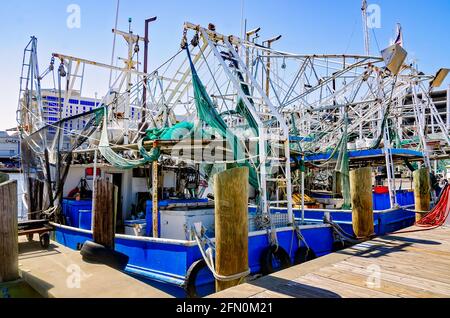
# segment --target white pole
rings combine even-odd
[[[129,126],[130,114],[131,94],[130,92],[133,85],[131,77],[131,73],[133,62],[133,46],[134,44],[132,35],[126,38],[128,45],[128,54],[126,79],[127,83],[127,89],[125,106],[124,115],[124,143],[125,145],[129,143]]]
[[[367,18],[367,2],[366,0],[362,0],[362,13],[363,27],[364,39],[365,49],[365,53],[368,57],[370,54],[370,40],[368,27]]]
[[[94,224],[95,204],[96,188],[95,183],[97,176],[97,166],[98,150],[96,149],[94,153],[94,168],[93,175],[92,194],[92,206],[91,211],[92,209],[91,218],[91,230]]]
[[[245,31],[246,33],[245,27],[244,9],[245,7],[245,0],[242,0],[241,5],[241,36],[244,40],[245,36]]]
[[[305,173],[304,169],[305,169],[303,166],[301,173],[301,199],[302,217],[302,224],[304,224],[305,220],[305,197],[304,199],[305,191]],[[302,159],[304,163],[304,156]]]
[[[395,178],[394,180],[395,175],[395,171],[393,170],[393,166],[391,154],[391,149],[389,143],[390,142],[389,137],[388,130],[388,126],[386,126],[384,130],[384,142],[385,162],[387,171],[388,185],[390,201],[390,208],[393,208],[392,209],[396,207],[396,199]]]

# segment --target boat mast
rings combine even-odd
[[[17,119],[20,129],[27,134],[31,134],[44,126],[44,120],[42,114],[41,80],[43,76],[40,75],[38,62],[37,49],[37,38],[33,35],[24,50],[21,73],[20,80],[20,86],[18,106]]]
[[[144,38],[134,34],[131,29],[131,17],[129,20],[130,25],[128,33],[126,32],[114,29],[112,30],[114,34],[121,35],[128,44],[128,54],[127,58],[118,58],[124,61],[125,65],[126,79],[126,98],[123,118],[124,124],[124,144],[129,144],[129,125],[130,117],[131,95],[131,89],[133,85],[132,80],[132,73],[136,70],[135,66],[140,62],[138,60],[134,61],[134,55],[138,53],[139,49],[139,41],[144,41]]]
[[[363,28],[364,42],[365,48],[365,52],[366,56],[370,56],[370,41],[368,25],[367,16],[367,0],[362,0],[362,6],[361,8],[362,12]]]

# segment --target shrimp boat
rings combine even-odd
[[[247,167],[249,171],[249,270],[246,278],[266,274],[325,255],[345,245],[357,242],[352,231],[349,195],[348,169],[364,165],[384,168],[386,176],[373,177],[383,191],[374,192],[374,224],[378,236],[414,224],[414,197],[411,191],[399,191],[396,166],[406,163],[430,166],[437,150],[429,148],[426,131],[411,129],[427,110],[436,108],[422,82],[434,79],[401,62],[394,71],[385,58],[359,55],[303,55],[284,52],[271,48],[271,42],[257,43],[258,29],[247,32],[245,39],[220,34],[212,24],[206,27],[185,22],[180,50],[155,70],[147,71],[148,38],[117,30],[112,31],[125,40],[128,50],[124,68],[57,53],[52,54],[50,65],[42,74],[39,70],[37,55],[37,39],[33,37],[24,52],[18,114],[23,169],[26,176],[28,217],[50,219],[55,228],[55,240],[70,248],[80,250],[85,242],[92,240],[93,196],[96,178],[105,178],[117,188],[115,200],[116,224],[115,249],[130,258],[124,271],[148,281],[184,288],[190,297],[210,293],[214,276],[205,258],[214,257],[214,204],[212,176],[231,167]],[[89,68],[110,73],[111,83],[104,97],[90,104],[82,103],[82,87]],[[45,95],[40,86],[54,78],[53,95]],[[144,43],[144,70],[140,71],[139,50]],[[448,143],[448,130],[436,124],[436,133],[440,128]],[[52,123],[47,120],[49,110],[58,119]],[[356,143],[370,138],[374,141],[371,145]],[[83,111],[73,114],[71,109],[84,106]]]

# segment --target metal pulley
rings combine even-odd
[[[209,23],[208,26],[208,30],[214,32],[216,31],[216,27],[213,23]]]
[[[51,61],[49,67],[49,71],[53,71],[54,70],[54,66],[55,58],[53,57],[52,56]]]
[[[67,73],[64,66],[63,62],[62,61],[58,69],[59,75],[61,77],[66,77]]]
[[[140,51],[140,47],[138,42],[136,42],[134,48],[134,52],[137,53]]]
[[[183,34],[180,46],[182,50],[183,49],[186,49],[187,45],[187,30],[186,27],[183,31]]]
[[[192,39],[191,42],[191,44],[193,47],[197,47],[199,43],[199,36],[197,32]]]

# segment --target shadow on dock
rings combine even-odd
[[[366,258],[377,258],[385,256],[393,253],[397,253],[405,251],[410,247],[414,245],[426,245],[433,246],[442,245],[442,243],[440,242],[424,239],[418,239],[409,237],[405,237],[394,235],[389,235],[381,238],[378,238],[372,241],[366,242],[356,245],[344,250],[337,252],[339,254],[355,256]]]
[[[226,290],[209,296],[213,298],[276,298],[280,297],[315,298],[450,298],[450,228],[444,227],[425,231],[421,228],[413,227],[404,231],[377,238],[287,269],[256,280]]]
[[[22,278],[27,283],[43,297],[54,298],[171,298],[169,294],[147,285],[121,272],[103,264],[92,264],[84,262],[79,251],[72,250],[53,241],[47,249],[42,249],[38,241],[28,242],[21,236],[19,243],[19,266]]]
[[[39,242],[35,241],[31,242],[19,242],[19,259],[22,260],[35,258],[44,256],[55,255],[60,254],[61,252],[57,250],[57,246],[56,245],[51,243],[48,248],[44,249],[41,247]]]

